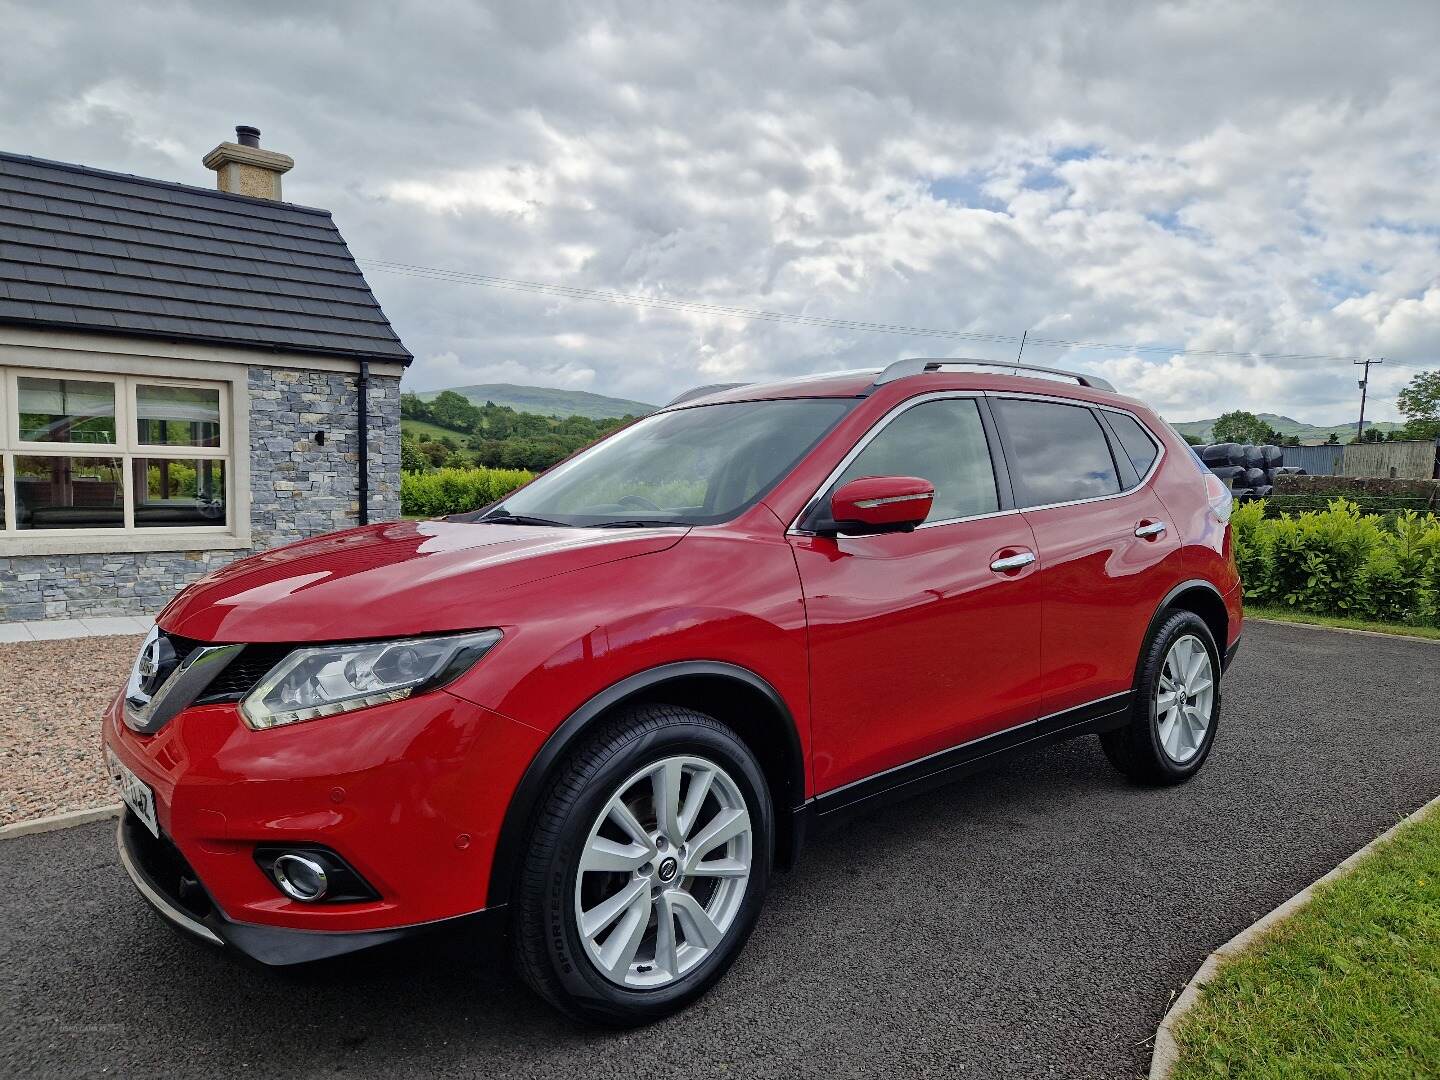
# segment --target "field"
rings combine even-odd
[[[468,438],[467,434],[422,420],[404,418],[401,422],[402,433],[412,434],[420,441],[438,441],[442,436],[447,436],[458,445],[463,445]]]

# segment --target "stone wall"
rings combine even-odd
[[[257,366],[249,368],[250,416],[251,526],[254,552],[358,523],[357,470],[356,377],[350,374]],[[180,550],[144,553],[0,557],[0,621],[156,614],[180,588],[207,572],[251,552]],[[371,376],[368,398],[370,417],[370,520],[375,523],[400,516],[400,379]]]
[[[1375,477],[1321,476],[1282,474],[1275,477],[1272,494],[1279,496],[1309,496],[1319,498],[1345,498],[1355,500],[1384,499],[1419,510],[1440,510],[1440,480]]]

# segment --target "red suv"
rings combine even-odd
[[[120,826],[120,857],[140,890],[174,924],[268,964],[289,964],[353,951],[473,917],[504,920],[520,972],[541,995],[570,1015],[619,1025],[645,1022],[684,1006],[721,978],[755,925],[772,869],[793,863],[809,828],[963,775],[1012,751],[1097,733],[1110,760],[1137,783],[1178,784],[1199,771],[1216,737],[1221,675],[1237,646],[1243,621],[1224,490],[1157,414],[1090,376],[955,360],[905,360],[884,370],[697,390],[570,459],[489,508],[443,520],[383,524],[317,538],[236,562],[189,587],[165,609],[103,725],[108,765],[129,808]]]

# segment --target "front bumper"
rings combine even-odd
[[[125,726],[118,698],[104,719],[104,744],[151,790],[165,853],[144,860],[146,832],[126,848],[138,885],[169,874],[171,853],[195,884],[185,895],[160,889],[167,906],[194,897],[199,909],[186,917],[249,952],[258,932],[243,927],[317,933],[314,942],[329,943],[339,934],[376,933],[446,921],[494,906],[488,892],[495,841],[517,781],[544,735],[442,691],[275,730],[251,731],[233,705],[201,705],[187,709],[154,734],[137,733]],[[374,898],[305,903],[286,897],[256,859],[257,849],[312,847],[334,851],[373,889]],[[330,944],[301,953],[332,954]]]
[[[163,834],[154,838],[136,816],[127,809],[118,822],[117,843],[120,861],[139,892],[158,912],[178,928],[211,945],[234,950],[267,966],[283,966],[326,959],[424,935],[440,930],[464,927],[496,931],[504,921],[504,906],[439,921],[372,931],[307,931],[233,921],[222,913],[176,846]]]

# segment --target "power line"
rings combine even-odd
[[[1236,350],[1201,350],[1165,345],[1144,345],[1052,338],[973,331],[883,323],[789,312],[772,311],[666,297],[647,296],[518,279],[358,257],[357,262],[373,270],[405,276],[629,306],[674,310],[742,319],[905,336],[928,337],[997,344],[1026,344],[1068,349],[1120,350],[1125,352],[1179,354],[1197,357],[1276,360],[1357,361],[1357,357],[1322,354],[1245,352]]]

